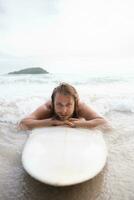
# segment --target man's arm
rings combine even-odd
[[[19,127],[23,130],[30,130],[34,128],[48,127],[51,126],[63,126],[61,125],[65,126],[66,125],[70,126],[73,124],[70,122],[66,121],[62,121],[51,118],[40,120],[33,119],[27,118],[24,119],[20,122]]]
[[[19,125],[20,128],[25,130],[26,129],[30,129],[38,127],[41,127],[49,125],[50,121],[50,120],[47,119],[50,118],[51,114],[51,102],[49,101],[47,102],[43,105],[38,108],[32,113],[28,116],[21,120],[20,124]]]
[[[86,104],[81,102],[80,104],[79,102],[79,108],[78,112],[79,116],[79,119],[71,119],[69,120],[73,123],[74,127],[92,128],[99,127],[97,126],[107,125],[108,122],[104,119],[105,118],[101,116],[97,113],[91,108],[87,105]]]
[[[75,127],[88,128],[93,128],[104,125],[107,125],[107,123],[105,119],[101,117],[99,118],[98,118],[90,120],[81,119],[80,117],[80,119],[76,119],[70,118],[69,121],[73,123],[72,124],[71,127]]]
[[[65,121],[61,121],[53,118],[52,115],[51,103],[50,101],[46,103],[38,108],[31,114],[27,117],[23,119],[22,119],[19,125],[20,129],[25,130],[30,130],[34,128],[46,127],[51,126],[57,126],[66,125],[71,126],[72,124],[71,122]]]

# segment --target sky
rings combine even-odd
[[[87,73],[94,72],[103,73],[101,72],[114,73],[134,73],[134,0],[93,0],[95,1],[87,0],[11,0],[0,0],[0,73],[18,70],[29,67],[42,67],[48,71],[54,73],[86,72]]]

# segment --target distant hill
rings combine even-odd
[[[28,68],[17,71],[11,72],[7,74],[45,74],[50,73],[45,70],[39,67],[36,68]]]

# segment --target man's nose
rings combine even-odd
[[[66,113],[67,109],[65,106],[62,108],[62,112],[63,114]]]

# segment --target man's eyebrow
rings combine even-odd
[[[56,102],[56,104],[63,105],[65,104],[61,102]]]
[[[68,102],[70,103],[67,103],[67,105],[72,105],[72,102]]]
[[[57,102],[55,103],[58,105],[72,105],[72,102],[67,103]]]

